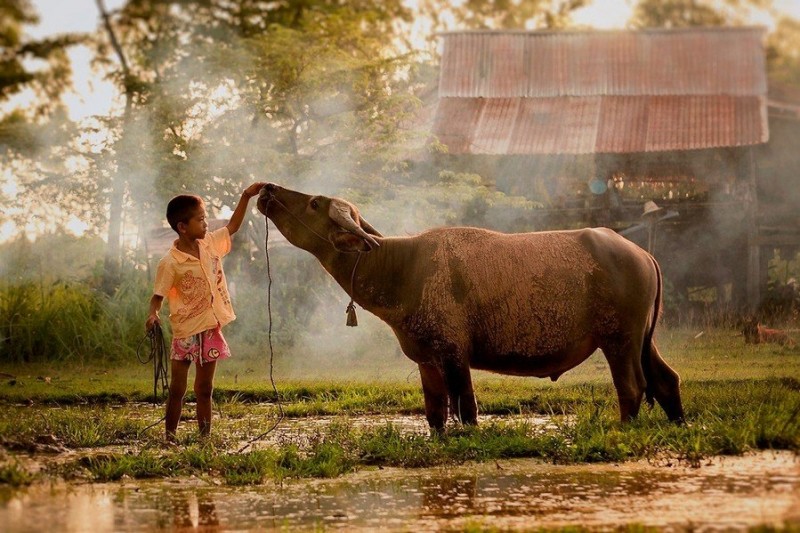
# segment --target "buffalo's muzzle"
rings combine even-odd
[[[269,203],[274,199],[274,193],[278,187],[275,184],[269,183],[262,188],[259,193],[259,197],[257,203],[257,208],[262,214],[267,215],[267,210]]]

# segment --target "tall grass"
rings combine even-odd
[[[116,444],[125,444],[136,440],[147,425],[147,421],[130,410],[119,410],[105,406],[88,408],[78,407],[39,409],[31,409],[27,407],[7,407],[3,418],[0,422],[0,441],[7,444],[14,443],[18,448],[35,449],[37,443],[54,444],[68,448],[98,447]]]
[[[112,297],[81,283],[64,282],[46,283],[27,282],[0,287],[0,360],[13,363],[51,361],[62,361],[70,359],[111,361],[131,356],[142,333],[146,310],[145,303],[149,297],[142,282],[130,281],[119,288]]]
[[[38,280],[25,277],[12,282],[0,282],[0,363],[56,362],[78,358],[87,362],[111,362],[132,357],[143,336],[148,303],[152,295],[152,282],[141,271],[129,269],[112,296],[94,287],[95,280],[54,281],[42,276]],[[325,300],[318,287],[331,287],[333,282],[312,259],[277,253],[275,268],[292,274],[273,289],[272,305],[283,312],[274,314],[276,345],[291,346],[303,334],[316,308]],[[263,346],[265,330],[267,303],[266,287],[260,285],[267,275],[254,266],[251,273],[231,272],[230,282],[239,286],[241,295],[234,300],[238,319],[226,328],[226,336],[236,350],[237,355],[250,353]],[[161,323],[168,327],[166,302]]]

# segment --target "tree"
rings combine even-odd
[[[554,2],[547,0],[468,0],[453,10],[458,27],[466,29],[532,29],[536,28],[561,29],[569,25],[571,12],[587,4],[587,0],[558,0]]]
[[[770,81],[800,87],[800,21],[787,17],[781,17],[778,21],[774,31],[768,36],[767,55],[768,74]]]
[[[408,56],[394,57],[386,52],[395,18],[405,13],[399,1],[383,2],[363,1],[343,3],[329,0],[268,4],[253,0],[200,0],[188,1],[130,0],[119,12],[107,13],[101,0],[96,0],[103,17],[106,39],[99,44],[99,57],[117,82],[126,102],[123,114],[112,123],[116,141],[108,147],[114,156],[103,172],[112,178],[110,192],[109,251],[106,272],[108,291],[114,287],[119,229],[125,210],[134,209],[139,218],[148,219],[154,205],[160,221],[163,201],[176,193],[190,191],[203,195],[214,207],[233,204],[245,181],[277,175],[316,176],[346,149],[358,175],[374,171],[385,164],[402,122],[416,103],[409,91]]]
[[[48,39],[34,40],[24,37],[24,27],[38,23],[38,17],[28,0],[2,0],[0,6],[0,163],[11,172],[2,178],[12,177],[11,187],[18,189],[13,198],[4,198],[0,221],[14,220],[19,224],[29,223],[39,217],[43,219],[59,213],[51,201],[37,202],[43,198],[59,198],[66,205],[82,202],[86,195],[74,188],[66,177],[65,164],[74,154],[70,142],[75,132],[74,125],[68,120],[61,99],[62,92],[70,85],[71,70],[66,52],[68,47],[83,41],[83,36],[67,34]],[[12,100],[13,95],[29,91],[34,96],[32,105],[21,108]]]
[[[37,114],[43,114],[54,109],[64,88],[69,86],[70,67],[66,52],[67,47],[81,41],[82,37],[75,35],[65,35],[55,38],[39,40],[24,39],[23,26],[37,24],[38,17],[28,0],[1,0],[0,5],[0,104],[12,95],[29,88],[37,92],[41,98],[36,109]],[[25,60],[38,59],[46,63],[48,67],[38,70],[32,70],[25,65]]]
[[[82,40],[78,35],[65,35],[50,39],[32,40],[24,38],[24,26],[38,24],[38,17],[28,0],[1,0],[0,5],[0,105],[7,104],[10,97],[25,90],[30,90],[38,97],[30,109],[24,110],[7,107],[4,113],[0,113],[0,149],[33,153],[38,147],[36,135],[28,127],[31,122],[42,122],[54,113],[62,111],[60,97],[64,89],[69,86],[71,71],[65,49]],[[31,60],[38,60],[47,66],[36,70],[25,65]]]
[[[629,25],[635,28],[676,28],[706,26],[719,26],[728,25],[739,26],[748,24],[749,16],[753,8],[765,10],[772,6],[772,0],[724,0],[720,1],[702,0],[640,0],[636,5]]]
[[[670,28],[705,26],[720,26],[726,24],[727,20],[724,15],[704,2],[696,0],[640,0],[636,5],[630,25],[636,28],[653,28],[657,27]]]

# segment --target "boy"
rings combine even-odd
[[[227,226],[207,234],[206,210],[202,199],[193,195],[178,195],[168,203],[166,216],[169,223],[178,236],[170,250],[159,263],[146,325],[148,331],[160,323],[159,314],[164,297],[168,298],[170,310],[169,317],[173,335],[171,347],[171,380],[166,411],[166,439],[174,443],[186,388],[188,371],[192,361],[197,362],[194,388],[197,404],[197,420],[201,437],[210,434],[212,409],[211,402],[216,361],[230,357],[229,349],[220,329],[235,318],[221,261],[231,248],[231,236],[238,231],[245,215],[250,198],[257,195],[265,183],[254,183],[245,189]]]

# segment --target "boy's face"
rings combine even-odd
[[[203,239],[205,236],[208,228],[206,211],[204,206],[199,206],[194,210],[190,219],[184,223],[180,223],[179,228],[185,236],[191,239]]]

